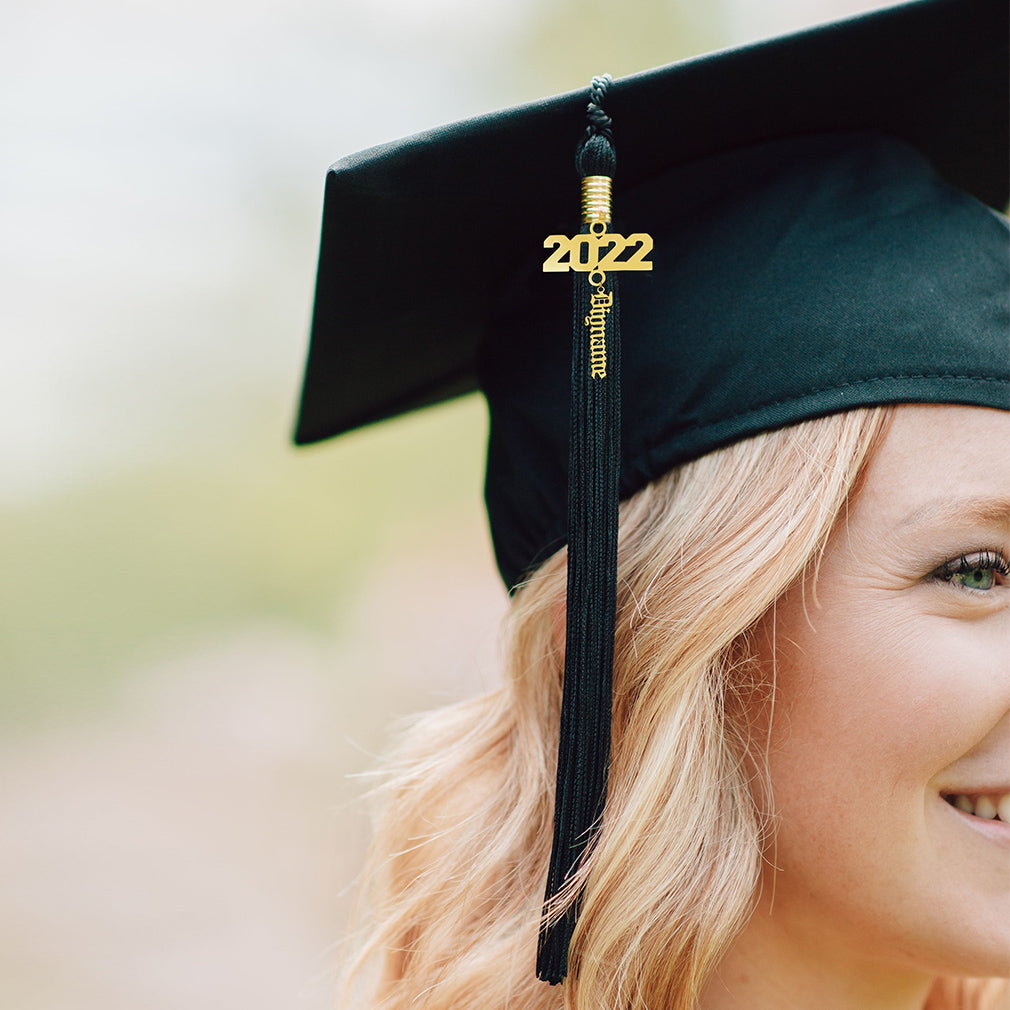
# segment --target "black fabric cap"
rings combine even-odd
[[[855,406],[902,402],[963,403],[1010,409],[1010,330],[1007,220],[940,179],[920,154],[902,142],[876,135],[845,133],[771,142],[703,159],[620,196],[621,222],[647,223],[655,238],[654,273],[622,276],[622,498],[686,460],[761,431]],[[490,405],[491,425],[486,494],[499,567],[510,588],[566,541],[568,345],[570,306],[551,275],[540,274],[538,258],[512,290],[480,357],[479,375]]]
[[[619,160],[615,189],[615,229],[654,234],[653,273],[622,277],[624,496],[677,463],[754,432],[853,406],[900,401],[957,402],[1010,408],[1006,224],[983,205],[1004,209],[1008,196],[1007,6],[1004,0],[923,0],[808,31],[614,81],[608,96]],[[577,231],[578,195],[571,154],[582,128],[587,93],[577,92],[442,128],[344,159],[328,174],[312,339],[295,441],[308,443],[476,388],[479,376],[492,408],[487,500],[500,567],[509,587],[564,541],[571,291],[563,279],[539,273],[545,235]]]

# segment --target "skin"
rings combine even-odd
[[[1010,791],[1010,579],[991,566],[979,575],[951,575],[940,566],[987,552],[1010,561],[1010,412],[955,406],[897,407],[889,432],[869,464],[865,482],[829,541],[819,570],[791,588],[757,629],[762,671],[774,685],[774,704],[754,713],[754,738],[766,741],[776,831],[768,848],[758,907],[703,994],[701,1009],[919,1010],[935,977],[1010,975],[1010,825],[978,821],[954,810],[941,795],[974,790]]]

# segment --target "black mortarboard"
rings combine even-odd
[[[763,430],[858,406],[903,402],[959,403],[1010,409],[1010,328],[1007,224],[997,213],[1008,200],[1008,9],[1005,0],[921,0],[786,37],[687,61],[613,82],[597,95],[611,118],[619,159],[615,182],[615,224],[653,236],[652,272],[622,277],[620,450],[612,479],[622,499],[679,463]],[[296,439],[304,444],[480,387],[490,403],[491,427],[486,494],[498,564],[510,589],[569,539],[568,490],[583,478],[581,461],[569,466],[570,338],[589,302],[573,311],[566,284],[541,270],[545,236],[578,232],[573,149],[585,122],[587,93],[577,92],[434,130],[343,159],[328,173],[312,338]],[[578,859],[602,800],[607,749],[605,741],[588,761],[603,766],[603,783],[590,776],[588,806],[558,847],[573,847],[547,889],[553,895]],[[562,742],[579,762],[596,730],[562,726]],[[599,676],[593,659],[578,675],[594,682],[593,699],[609,695],[609,669]],[[541,975],[556,982],[565,972],[564,951],[541,958]],[[579,532],[569,553],[595,554],[594,539]],[[566,654],[565,706],[574,677]],[[600,721],[609,720],[609,702],[596,700]],[[556,941],[565,949],[574,912]],[[572,653],[572,597],[570,581],[568,654]]]

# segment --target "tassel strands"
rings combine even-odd
[[[610,78],[594,77],[587,112],[588,126],[576,154],[577,167],[583,179],[583,224],[579,237],[570,241],[573,278],[573,317],[568,502],[568,569],[566,647],[552,850],[538,950],[537,975],[555,985],[567,975],[569,947],[581,903],[577,899],[559,916],[554,909],[557,898],[578,868],[602,821],[609,761],[616,585],[618,486],[620,463],[620,332],[617,276],[600,268],[599,252],[609,246],[610,184],[616,165],[610,120],[602,108]]]

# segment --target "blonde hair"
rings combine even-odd
[[[874,407],[817,419],[731,445],[685,465],[642,489],[621,507],[612,756],[604,825],[568,897],[585,888],[565,986],[551,987],[535,979],[533,966],[550,845],[563,658],[565,551],[553,556],[516,595],[510,619],[505,686],[486,696],[419,717],[388,761],[364,894],[370,913],[344,989],[345,1005],[381,1010],[647,1010],[692,1010],[703,985],[750,913],[758,884],[764,825],[748,780],[746,732],[732,710],[762,688],[754,677],[748,631],[777,598],[818,558],[887,422],[888,410]],[[942,982],[931,997],[930,1010],[984,1010],[984,998],[953,982]]]

